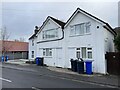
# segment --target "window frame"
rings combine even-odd
[[[70,35],[68,36],[76,36],[90,34],[91,32],[91,22],[90,21],[88,22],[83,23],[72,25],[70,25]],[[77,31],[76,27],[79,26],[79,31]],[[89,32],[87,32],[87,27],[89,26]],[[83,24],[83,28],[82,30],[82,26]],[[86,25],[88,24],[89,22],[89,25]],[[80,33],[75,33],[78,32]],[[84,33],[81,33],[82,32]]]
[[[93,59],[93,48],[91,47],[78,47],[74,49],[76,50],[75,54],[76,52],[76,56],[74,57],[78,58],[78,56],[77,56],[79,51],[80,55],[80,58],[85,59],[93,60],[91,59]],[[83,57],[83,53],[82,49],[85,48],[85,52],[86,50],[85,55],[86,53],[85,57]],[[92,58],[89,58],[88,56],[88,52],[91,52],[92,56],[91,55]],[[79,49],[79,50],[76,49],[80,48]]]
[[[42,31],[42,39],[44,40],[51,39],[58,38],[58,28],[54,28],[56,29],[51,29]],[[52,31],[54,32],[51,32]],[[53,33],[55,34],[52,34]],[[48,35],[47,36],[47,34],[48,34]],[[51,35],[50,36],[50,34],[51,34]],[[52,37],[53,36],[55,37]]]
[[[92,47],[88,47],[87,50],[87,58],[89,59],[93,59],[93,54]],[[91,54],[91,58],[89,58],[88,54],[90,51],[92,55]],[[92,49],[89,49],[90,48]]]
[[[85,25],[85,34],[90,34],[91,30],[90,28],[91,26],[91,22],[86,22]],[[87,32],[88,26],[89,28],[89,32]]]
[[[31,58],[34,58],[34,51],[31,51]]]
[[[87,49],[86,51],[87,48],[86,47],[81,47],[81,55],[82,53],[81,57],[84,59],[88,58],[87,57]],[[85,49],[85,57],[83,57],[83,50],[82,52],[83,48]]]
[[[43,56],[46,57],[52,57],[52,48],[43,48]]]
[[[34,46],[34,39],[32,39],[32,46]]]
[[[76,58],[80,58],[81,58],[81,48],[76,48]],[[78,57],[78,53],[79,53],[79,57]]]

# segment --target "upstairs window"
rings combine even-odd
[[[91,26],[90,22],[86,22],[88,23],[83,23],[71,26],[70,27],[70,36],[81,35],[87,34],[90,33],[90,26]]]
[[[90,22],[87,22],[86,25],[86,31],[84,32],[89,33],[90,33],[90,26],[91,26]]]
[[[32,46],[34,46],[34,40],[32,40]]]
[[[49,29],[51,30],[46,30],[42,32],[42,38],[45,39],[57,38],[58,36],[58,30],[56,29]]]
[[[32,51],[32,53],[31,57],[34,58],[34,51]]]
[[[76,25],[75,26],[75,35],[80,35],[84,34],[84,23]]]

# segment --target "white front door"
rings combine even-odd
[[[64,63],[63,56],[62,49],[56,49],[56,59],[55,66],[60,67],[64,67]]]

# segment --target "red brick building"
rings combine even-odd
[[[0,52],[1,50],[0,54],[2,57],[2,53],[6,54],[3,56],[8,56],[9,59],[27,59],[28,57],[28,42],[12,41],[0,41]]]

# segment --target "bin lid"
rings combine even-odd
[[[84,60],[84,62],[93,62],[95,60]]]
[[[83,61],[77,60],[77,62],[85,62]]]

